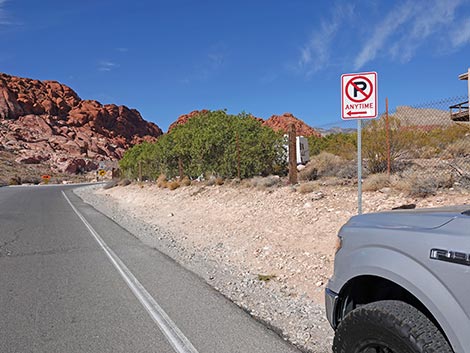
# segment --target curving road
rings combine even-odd
[[[77,197],[70,186],[37,186],[33,187],[0,187],[0,353],[48,352],[67,353],[141,352],[176,353],[220,353],[229,352],[252,353],[298,353],[298,351],[219,294],[198,277],[156,250],[148,247],[118,225]]]

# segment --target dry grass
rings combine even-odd
[[[103,189],[110,189],[118,185],[119,184],[118,180],[112,180],[108,182],[103,186]]]
[[[131,184],[131,181],[128,179],[123,179],[119,181],[118,185],[121,186],[127,186]]]
[[[277,186],[279,185],[281,180],[279,176],[268,176],[266,177],[255,177],[251,179],[248,180],[249,186],[264,190],[268,188]]]
[[[258,274],[257,278],[258,278],[259,281],[268,282],[271,280],[275,279],[276,277],[276,275],[270,275]]]
[[[363,186],[363,190],[366,191],[377,191],[386,187],[389,187],[391,184],[390,179],[388,175],[384,173],[379,173],[377,174],[373,174],[367,177],[368,178],[364,180]]]
[[[167,182],[167,188],[170,190],[174,190],[180,187],[180,183],[177,181],[169,181],[171,182]]]
[[[398,179],[392,182],[392,186],[396,189],[406,193],[411,197],[426,198],[424,197],[435,195],[438,190],[452,187],[454,182],[453,177],[449,175],[432,174],[420,172],[416,172],[407,177]]]
[[[317,179],[318,177],[318,169],[316,168],[316,164],[313,162],[309,162],[305,167],[305,168],[301,170],[298,174],[299,180],[302,181],[312,181]]]
[[[160,188],[166,188],[168,183],[167,178],[165,174],[162,174],[158,177],[157,182],[157,186]]]
[[[306,183],[302,183],[297,187],[297,191],[302,194],[310,193],[318,189],[318,184],[313,182],[308,182]]]
[[[451,158],[466,157],[470,156],[470,137],[465,137],[463,138],[458,140],[450,144],[443,153],[441,157],[447,158]]]
[[[181,186],[189,186],[191,185],[191,181],[188,177],[184,177],[181,181],[181,183],[180,181]]]
[[[334,154],[326,152],[322,152],[319,154],[312,157],[310,161],[303,170],[299,172],[299,179],[304,181],[311,180],[316,180],[317,178],[332,177],[338,177],[347,179],[351,179],[357,177],[357,167],[355,162],[353,161],[346,160]]]
[[[20,177],[16,176],[11,178],[10,179],[8,184],[11,185],[21,185],[22,181]]]

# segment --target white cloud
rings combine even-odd
[[[331,45],[345,18],[350,18],[354,10],[354,6],[345,4],[340,6],[339,5],[335,7],[331,18],[329,21],[322,21],[319,29],[313,33],[308,42],[303,47],[300,53],[300,57],[297,64],[297,69],[304,72],[308,76],[328,66],[329,64]]]
[[[416,8],[416,13],[411,24],[410,32],[405,35],[391,48],[390,52],[395,59],[398,59],[402,62],[406,62],[412,59],[421,44],[428,38],[447,32],[449,25],[454,24],[454,15],[457,8],[460,4],[461,0],[453,0],[441,1],[437,0],[433,3],[426,3]]]
[[[466,44],[470,44],[470,18],[467,18],[464,25],[459,27],[450,34],[453,47],[460,47]]]
[[[108,72],[113,70],[119,67],[119,65],[113,62],[109,61],[100,61],[98,64],[98,69],[99,71]]]
[[[187,84],[191,83],[195,81],[205,81],[209,79],[220,70],[225,66],[228,55],[227,53],[228,51],[226,45],[222,43],[220,43],[211,46],[208,51],[204,53],[199,62],[196,60],[196,64],[186,76],[179,80],[183,84]]]
[[[377,26],[371,39],[368,40],[354,61],[354,71],[362,67],[367,63],[375,58],[378,52],[383,48],[387,41],[398,28],[412,17],[413,13],[412,4],[407,2],[388,14],[383,21]]]
[[[450,26],[454,24],[455,12],[463,0],[434,0],[432,1],[406,1],[389,13],[376,27],[372,38],[366,42],[362,49],[356,57],[354,63],[354,70],[360,69],[369,62],[375,59],[380,53],[385,54],[390,54],[393,59],[406,62],[412,59],[421,45],[428,39],[441,36],[449,31]],[[466,41],[464,33],[457,41]]]
[[[5,5],[7,2],[7,0],[0,0],[0,25],[11,25],[13,24],[8,13],[5,9]]]

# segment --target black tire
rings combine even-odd
[[[453,352],[443,335],[431,321],[422,313],[412,306],[400,301],[379,301],[359,307],[347,314],[345,318],[340,322],[335,334],[333,348],[333,353],[449,353]]]

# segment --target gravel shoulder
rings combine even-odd
[[[201,277],[222,294],[306,352],[324,353],[330,352],[333,333],[324,315],[323,294],[325,284],[333,270],[334,248],[336,235],[339,229],[356,211],[356,188],[348,186],[331,186],[318,184],[314,191],[303,194],[288,186],[271,188],[261,190],[239,186],[212,186],[194,185],[173,190],[162,189],[153,184],[134,184],[124,187],[120,186],[105,190],[100,185],[75,189],[77,195],[127,229],[148,245],[162,251]],[[382,192],[369,192],[364,194],[363,208],[365,212],[385,210],[404,204],[415,203],[419,207],[428,207],[468,203],[469,197],[468,192],[447,191],[425,199],[410,199],[389,189]]]

